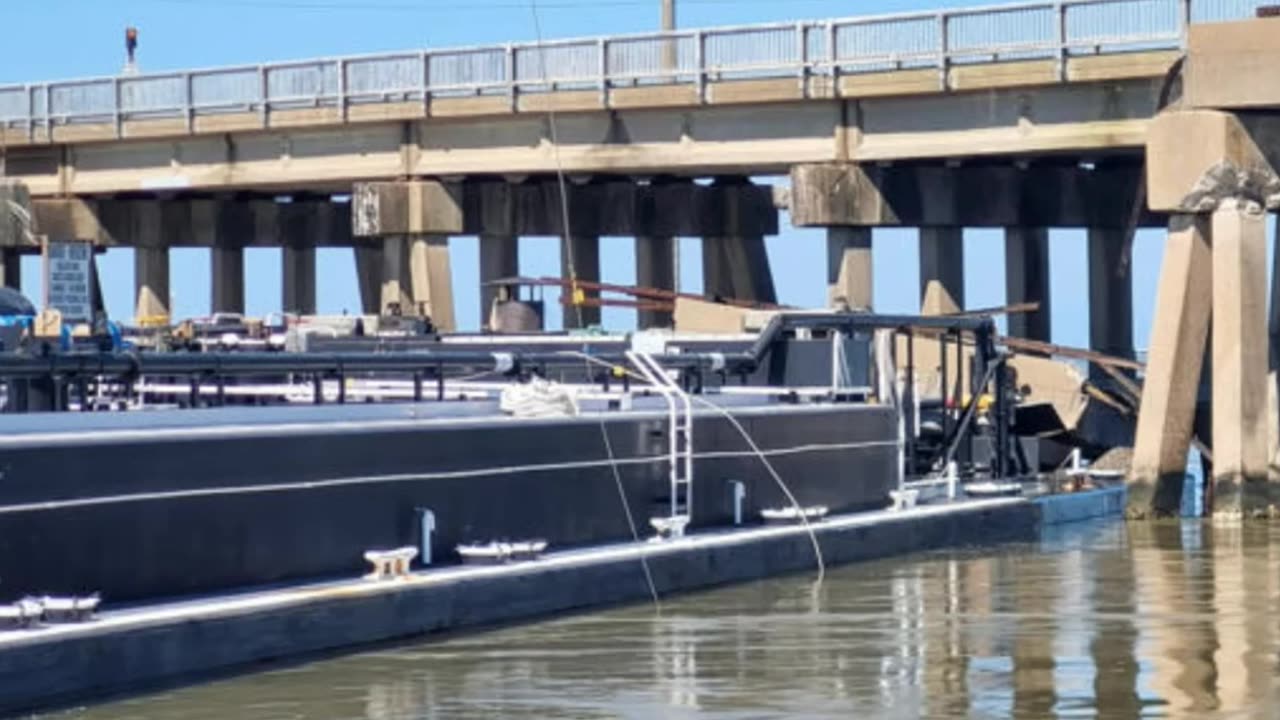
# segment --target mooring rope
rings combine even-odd
[[[818,572],[815,585],[815,591],[825,578],[825,563],[817,536],[807,518],[803,508],[780,475],[769,461],[765,452],[755,442],[751,435],[727,409],[700,396],[690,395],[691,399],[712,409],[726,418],[741,435],[775,481],[796,511],[810,539],[814,551]],[[621,371],[630,377],[642,382],[647,382],[643,377],[636,373],[583,353],[567,350],[564,354],[582,358],[586,361]],[[897,447],[897,440],[890,442],[875,443],[879,445],[891,444]]]

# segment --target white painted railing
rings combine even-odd
[[[1264,0],[1062,0],[952,10],[557,41],[542,43],[396,53],[0,87],[0,128],[25,128],[33,137],[37,129],[76,123],[106,123],[149,118],[179,118],[191,125],[196,117],[227,112],[258,112],[265,124],[272,110],[335,107],[344,119],[353,105],[394,102],[431,103],[435,98],[489,96],[509,98],[514,109],[519,94],[571,89],[597,89],[606,103],[612,89],[650,85],[689,85],[704,99],[707,83],[727,79],[829,76],[912,68],[937,68],[941,90],[946,90],[950,66],[1015,59],[1056,59],[1063,68],[1070,57],[1183,47],[1189,23],[1250,17]]]

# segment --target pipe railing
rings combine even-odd
[[[265,126],[273,109],[336,108],[344,120],[350,105],[397,102],[430,104],[435,97],[507,96],[514,107],[520,94],[569,89],[597,89],[605,106],[613,89],[645,85],[692,85],[703,102],[707,83],[728,79],[828,77],[909,68],[938,68],[940,90],[950,89],[948,69],[954,65],[1017,59],[1057,59],[1062,65],[1073,56],[1184,48],[1189,23],[1248,18],[1264,0],[1047,0],[1018,4],[594,38],[315,59],[257,65],[0,86],[0,128],[25,128],[33,141],[37,130],[75,123],[114,122],[119,133],[125,120],[184,117],[190,127],[198,116],[240,111],[260,113]]]

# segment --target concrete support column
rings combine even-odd
[[[211,249],[211,310],[215,313],[234,313],[243,314],[245,309],[244,260],[244,249],[237,246],[216,246]]]
[[[479,239],[479,252],[480,308],[481,324],[486,329],[490,328],[491,313],[500,288],[487,284],[495,280],[519,276],[518,238],[510,235],[494,235],[482,234]]]
[[[170,314],[169,255],[168,248],[162,247],[139,246],[134,248],[135,256],[135,295],[136,299],[135,316],[137,320],[150,319],[158,321],[162,318],[167,321]]]
[[[1117,229],[1089,228],[1088,233],[1088,260],[1090,349],[1106,354],[1125,358],[1132,357],[1134,347],[1133,324],[1132,263],[1124,258],[1125,232]]]
[[[960,312],[965,308],[964,289],[964,260],[963,227],[924,227],[919,229],[919,257],[921,296],[921,314],[936,315]]]
[[[562,277],[568,279],[575,276],[579,281],[599,282],[601,275],[600,269],[599,238],[594,236],[572,235],[562,241],[561,264]],[[563,308],[563,326],[567,329],[576,329],[601,324],[601,308],[597,305],[582,305],[566,304]],[[580,296],[588,301],[600,298],[597,291],[587,292],[583,291]],[[568,288],[572,304],[574,289]],[[572,267],[570,267],[570,254],[572,258]]]
[[[314,315],[316,311],[316,251],[314,247],[297,247],[285,246],[283,250],[282,265],[283,274],[282,291],[282,310],[287,313],[295,313],[301,315]]]
[[[676,239],[669,237],[637,237],[635,242],[636,274],[636,283],[639,287],[673,291],[677,290],[676,267]],[[639,310],[637,314],[637,326],[641,329],[660,327],[671,327],[673,321],[671,312]]]
[[[382,248],[381,295],[380,308],[383,315],[411,314],[415,311],[408,273],[408,250],[405,236],[389,236],[384,239]]]
[[[5,248],[0,253],[0,277],[3,281],[3,286],[9,288],[21,291],[21,256],[15,248]]]
[[[383,239],[380,305],[384,314],[394,306],[402,314],[427,314],[438,328],[451,331],[456,325],[452,304],[448,236],[464,232],[461,184],[433,181],[411,181],[382,183],[358,183],[353,187],[352,206],[353,234],[358,237]],[[372,300],[372,283],[365,280],[362,295],[365,304]],[[371,276],[372,256],[365,252],[363,278]]]
[[[776,304],[777,297],[763,236],[738,236],[734,237],[707,237],[703,239],[703,260],[704,294],[725,299]]]
[[[846,306],[851,309],[868,310],[873,309],[873,266],[872,229],[868,227],[827,227],[827,259],[828,307]]]
[[[1267,376],[1266,215],[1260,206],[1252,202],[1225,200],[1212,217],[1212,276],[1213,313],[1212,332],[1213,393],[1212,408],[1212,446],[1214,457],[1214,516],[1266,515],[1271,503],[1267,486],[1267,396],[1264,390]]]
[[[392,236],[385,239],[382,254],[381,310],[383,314],[419,315],[429,317],[437,328],[448,331],[456,329],[452,297],[451,270],[447,237],[431,235],[412,235],[408,236]]]
[[[435,327],[444,331],[452,331],[457,328],[453,303],[449,237],[437,235],[414,235],[407,239],[410,288],[417,313],[430,318]]]
[[[1208,218],[1195,215],[1174,215],[1171,221],[1158,288],[1146,370],[1145,384],[1136,431],[1134,453],[1129,477],[1128,514],[1133,517],[1174,514],[1178,511],[1192,430],[1213,298],[1213,279]]]
[[[1030,303],[1039,303],[1039,309],[1033,312],[1013,313],[1008,316],[1008,335],[1048,342],[1052,340],[1051,327],[1051,289],[1048,228],[1009,227],[1005,231],[1005,254],[1006,300],[1007,304]]]
[[[1267,386],[1268,396],[1268,458],[1270,458],[1269,481],[1275,483],[1280,482],[1280,252],[1273,252],[1269,321],[1269,374]],[[1272,237],[1280,237],[1280,222],[1277,215],[1272,214],[1271,218],[1273,230]],[[1280,249],[1280,241],[1277,241],[1277,249]]]
[[[367,315],[379,315],[382,311],[381,299],[383,266],[383,250],[379,247],[364,245],[358,245],[353,248],[354,259],[361,302],[361,312]]]

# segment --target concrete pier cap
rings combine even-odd
[[[1134,222],[1133,202],[1141,180],[1142,166],[1136,157],[1114,159],[1091,167],[1065,162],[1048,162],[1023,166],[1015,163],[988,161],[957,165],[918,163],[871,165],[852,163],[802,164],[791,168],[789,202],[794,227],[949,227],[1038,228],[1061,227],[1124,228]],[[1140,227],[1163,227],[1167,220],[1161,213],[1139,212],[1136,219]]]
[[[1280,208],[1280,114],[1253,114],[1245,116],[1216,110],[1185,110],[1162,113],[1151,122],[1147,144],[1148,205],[1152,211],[1176,213],[1211,213],[1226,199],[1251,201],[1273,211]]]
[[[367,237],[424,234],[459,234],[463,232],[463,198],[461,184],[415,180],[413,181],[356,183],[353,189],[352,200],[353,234],[358,237]]]

